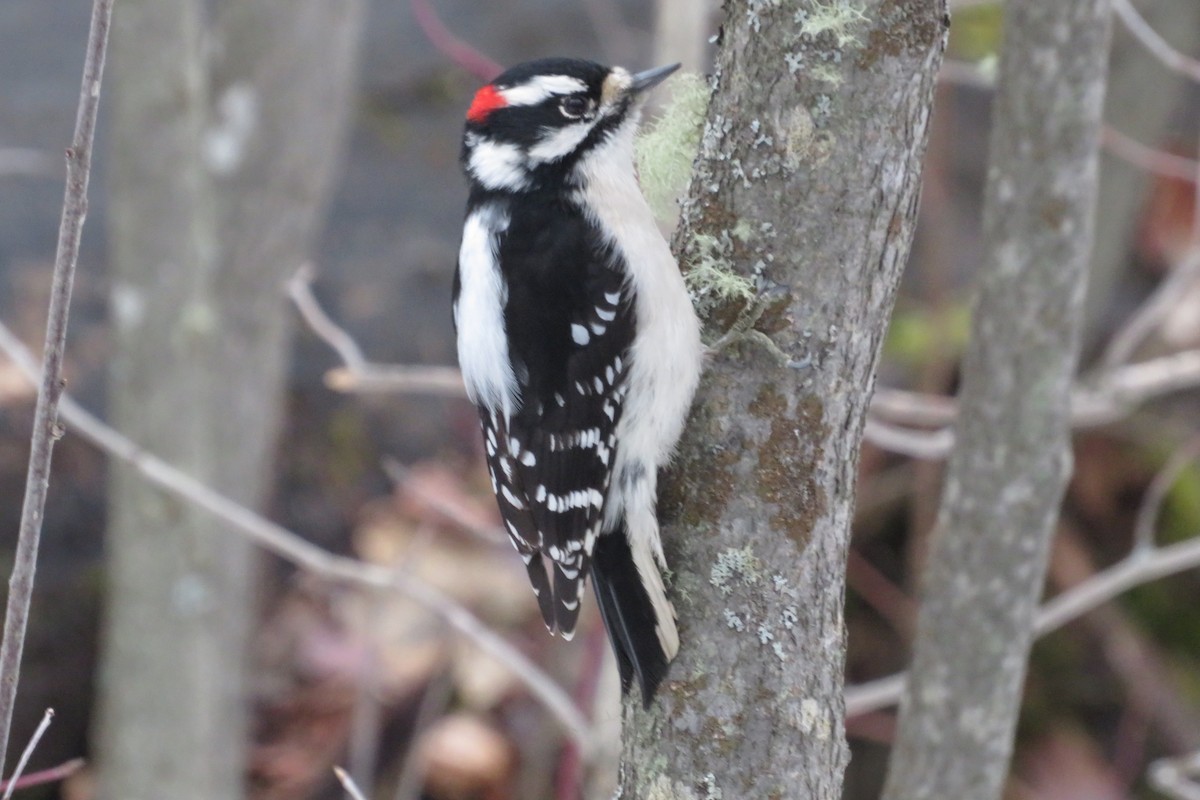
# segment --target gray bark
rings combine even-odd
[[[970,345],[964,360],[955,452],[950,459],[924,586],[915,652],[884,795],[887,800],[993,799],[1001,796],[1007,774],[1036,606],[1042,589],[1050,541],[1070,468],[1069,393],[1078,357],[1097,179],[1097,158],[1109,33],[1109,8],[1107,0],[1008,0],[984,211],[985,256]]]
[[[123,2],[113,22],[110,232],[114,353],[110,371],[110,413],[117,428],[193,475],[211,475],[215,456],[202,411],[211,401],[211,381],[203,367],[215,332],[212,319],[213,281],[217,252],[211,186],[199,158],[208,110],[201,2],[194,0]],[[129,467],[111,467],[107,618],[96,745],[101,764],[101,795],[108,798],[175,797],[237,797],[241,794],[240,725],[240,671],[224,655],[229,615],[243,613],[222,600],[241,597],[241,587],[227,580],[226,555],[202,513],[148,486]]]
[[[216,32],[220,62],[213,70],[205,62],[204,3],[191,0],[129,0],[116,14],[112,233],[115,347],[110,394],[113,419],[124,433],[235,500],[255,507],[265,500],[284,387],[289,316],[282,282],[307,258],[337,165],[351,102],[361,8],[359,0],[248,0],[224,5]],[[114,466],[111,493],[109,612],[96,743],[102,759],[103,797],[235,798],[243,795],[246,699],[243,669],[255,598],[252,548],[198,511],[147,487],[128,469]]]
[[[675,465],[664,481],[660,513],[680,623],[682,650],[651,712],[643,712],[636,696],[624,703],[623,798],[839,798],[847,753],[843,734],[844,574],[860,436],[882,339],[911,240],[935,75],[945,41],[945,3],[932,0],[856,3],[801,3],[797,6],[735,0],[728,3],[712,102],[677,245],[683,261],[747,278],[765,308],[752,330],[713,354]],[[710,336],[746,318],[746,309],[701,292]]]

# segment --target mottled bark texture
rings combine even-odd
[[[946,36],[946,7],[940,0],[777,3],[729,1],[703,141],[676,245],[698,286],[708,334],[715,338],[753,318],[752,330],[735,334],[711,356],[675,466],[663,480],[661,510],[683,648],[649,713],[635,696],[624,704],[623,798],[838,798],[848,754],[843,735],[844,575],[861,430],[898,279],[908,256],[934,83]]]
[[[231,0],[219,5],[217,25],[208,27],[203,0],[123,0],[115,16],[111,234],[113,265],[112,313],[115,344],[110,390],[111,417],[122,432],[230,497],[254,507],[264,501],[283,398],[289,315],[281,284],[308,256],[335,172],[351,104],[361,6],[359,0]],[[200,511],[145,485],[132,469],[114,464],[110,496],[108,616],[96,740],[103,798],[234,798],[242,796],[246,739],[244,662],[255,606],[253,549]]]
[[[925,580],[915,651],[884,797],[890,800],[992,800],[1001,796],[1008,770],[1036,607],[1042,589],[1050,542],[1070,468],[1069,392],[1078,356],[1097,181],[1097,157],[1109,33],[1108,0],[1008,0],[984,211],[985,255],[970,344],[964,362],[955,450],[950,460]]]

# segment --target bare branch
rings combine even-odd
[[[427,686],[417,708],[416,716],[413,722],[407,748],[397,772],[398,776],[393,800],[415,800],[419,797],[425,777],[423,766],[420,760],[420,750],[421,740],[438,716],[444,712],[453,692],[454,685],[447,672],[435,676]]]
[[[1196,782],[1200,775],[1200,752],[1176,758],[1166,758],[1157,760],[1150,765],[1147,775],[1149,782],[1153,788],[1175,800],[1200,800],[1200,782]]]
[[[1102,132],[1102,142],[1107,152],[1145,171],[1165,177],[1195,182],[1200,162],[1181,156],[1144,145],[1110,125],[1106,125]]]
[[[61,781],[80,771],[86,764],[85,759],[75,758],[54,767],[29,773],[13,780],[0,782],[0,787],[6,790],[10,784],[17,790]]]
[[[39,743],[54,717],[54,712],[52,708],[47,708],[40,722],[23,751],[12,776],[6,783],[6,787],[3,796],[3,800],[10,800],[28,763],[29,759]]]
[[[919,430],[893,425],[869,416],[865,423],[863,435],[864,440],[884,450],[917,459],[934,461],[944,459],[952,450],[954,438],[952,429],[948,427],[932,431]]]
[[[401,487],[417,496],[453,523],[479,540],[491,545],[500,545],[507,541],[507,536],[501,528],[481,525],[464,508],[447,501],[442,497],[426,490],[413,480],[408,468],[394,458],[383,458],[382,465],[384,471],[396,486]]]
[[[0,774],[8,743],[35,574],[42,519],[49,482],[53,445],[61,433],[56,413],[63,390],[62,369],[71,294],[87,206],[87,196],[92,150],[113,0],[94,0],[73,139],[67,154],[66,186],[53,275],[42,366],[35,412],[26,487],[7,602],[3,640],[0,646]]]
[[[377,365],[367,361],[356,341],[327,315],[313,295],[311,289],[312,265],[303,265],[287,284],[287,292],[313,333],[329,345],[343,361],[343,366],[328,372],[324,380],[330,389],[341,392],[368,393],[418,393],[465,399],[465,390],[459,370],[454,367]]]
[[[1200,165],[1198,161],[1144,145],[1111,125],[1105,124],[1102,129],[1101,142],[1108,153],[1132,165],[1148,172],[1166,177],[1195,182]],[[939,80],[955,85],[984,90],[995,89],[995,77],[977,64],[958,60],[946,60],[939,73]]]
[[[1174,486],[1183,470],[1200,456],[1200,436],[1195,436],[1180,447],[1173,453],[1164,466],[1154,477],[1147,489],[1136,519],[1133,540],[1133,553],[1148,551],[1155,546],[1154,534],[1163,504],[1170,490]]]
[[[483,81],[491,81],[503,70],[500,65],[454,35],[444,24],[427,0],[410,0],[410,7],[416,21],[426,36],[436,49],[451,59],[454,63]]]
[[[1140,406],[1163,395],[1200,386],[1200,350],[1187,350],[1146,361],[1117,367],[1076,385],[1071,394],[1071,425],[1077,429],[1107,424],[1123,418]],[[872,400],[872,414],[864,433],[866,439],[882,449],[921,459],[946,458],[953,446],[953,433],[949,427],[957,417],[957,401],[952,398],[883,387],[877,389]],[[915,428],[937,426],[932,432]]]
[[[1034,631],[1038,637],[1048,634],[1104,603],[1135,587],[1187,570],[1200,567],[1200,532],[1193,538],[1170,546],[1132,552],[1123,560],[1048,601],[1038,611],[1034,624]],[[893,705],[899,701],[908,673],[900,673],[885,678],[850,687],[846,691],[847,716],[853,716]]]
[[[339,766],[334,766],[333,771],[349,797],[353,800],[367,800],[366,796],[361,791],[353,779],[344,769]]]
[[[983,69],[979,64],[967,61],[952,59],[945,59],[938,73],[939,82],[949,83],[953,85],[992,91],[995,87],[995,79],[989,70]]]
[[[151,483],[207,511],[261,547],[311,573],[341,582],[398,591],[418,603],[507,667],[545,705],[586,754],[591,754],[592,740],[588,724],[565,691],[518,650],[494,632],[467,609],[433,587],[413,577],[384,567],[329,553],[249,509],[230,500],[127,439],[63,394],[60,409],[62,418],[84,438],[113,457],[129,464]],[[31,379],[35,368],[27,350],[4,324],[0,324],[0,349]]]
[[[1102,365],[1111,367],[1129,360],[1138,346],[1178,305],[1181,298],[1187,295],[1184,290],[1200,278],[1200,245],[1191,248],[1181,262],[1172,269],[1169,275],[1117,333],[1108,346],[1101,360]]]
[[[860,684],[846,686],[845,694],[846,716],[851,718],[896,705],[902,696],[909,674],[905,671],[889,676]]]
[[[1113,11],[1132,35],[1158,59],[1167,68],[1196,82],[1200,82],[1200,60],[1192,58],[1178,51],[1150,26],[1128,0],[1112,0]]]
[[[954,797],[963,800],[998,799],[1008,774],[1021,689],[1059,506],[1070,474],[1071,389],[1079,355],[1098,179],[1098,159],[1110,26],[1108,0],[1010,0],[1006,4],[998,89],[995,97],[983,221],[984,258],[970,344],[963,359],[961,405],[929,555],[913,656],[883,798]]]

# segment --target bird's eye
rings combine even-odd
[[[584,97],[577,95],[570,95],[561,100],[559,106],[560,112],[566,117],[570,119],[576,119],[582,117],[586,112],[589,106],[588,102]]]

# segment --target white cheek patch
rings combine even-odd
[[[592,122],[579,122],[557,129],[546,129],[546,135],[541,139],[529,151],[529,156],[532,160],[542,163],[553,162],[563,158],[575,150],[591,132]]]
[[[536,105],[556,95],[567,95],[585,91],[587,87],[582,80],[563,75],[543,75],[535,77],[520,85],[500,90],[499,93],[509,106],[525,106]]]
[[[471,149],[468,165],[472,177],[485,187],[494,190],[515,190],[523,188],[527,182],[526,159],[520,148],[514,145],[483,140],[477,140]]]

